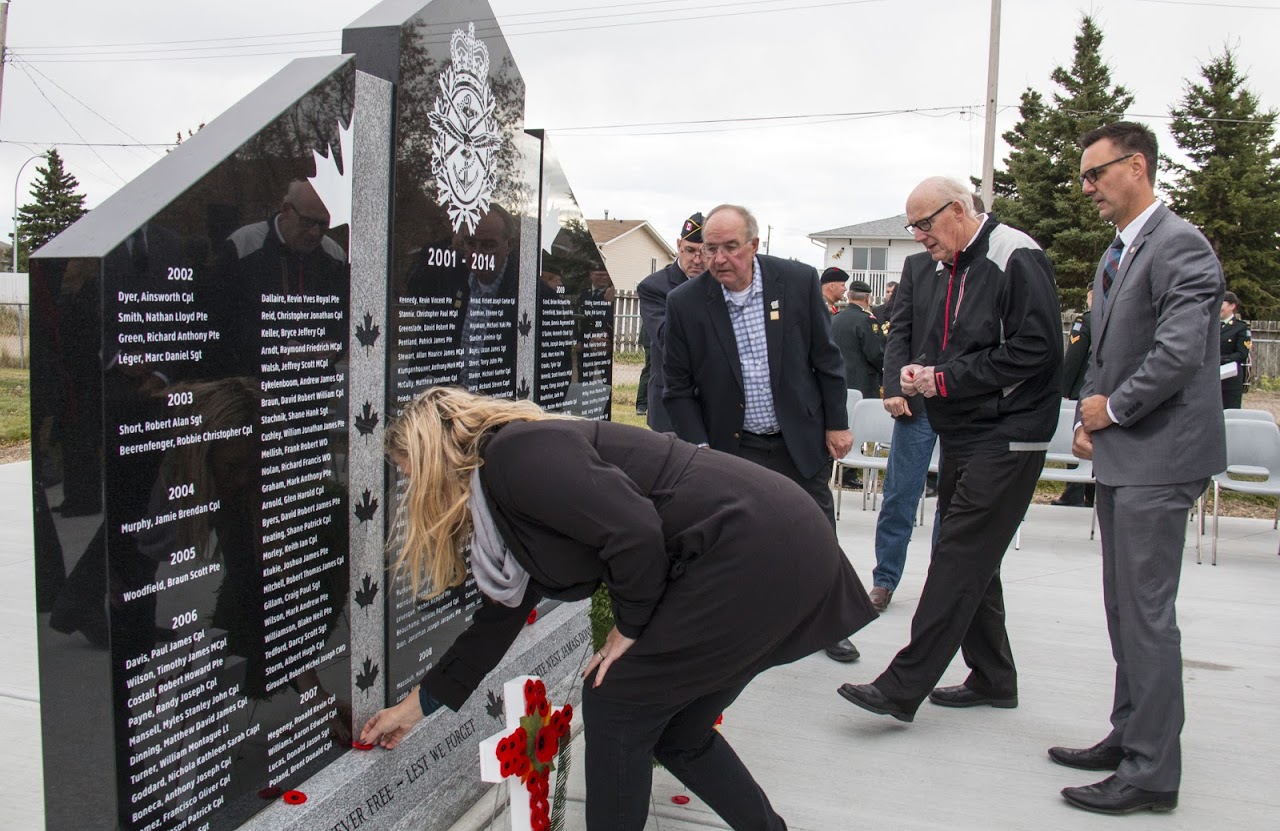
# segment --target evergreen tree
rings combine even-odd
[[[1187,82],[1181,105],[1171,108],[1171,130],[1176,144],[1188,156],[1189,164],[1178,164],[1163,158],[1163,166],[1173,176],[1167,189],[1173,209],[1202,230],[1219,256],[1229,289],[1237,294],[1252,318],[1280,319],[1280,168],[1280,148],[1275,141],[1277,110],[1262,110],[1257,95],[1245,87],[1247,76],[1241,73],[1230,47],[1199,68],[1205,83]]]
[[[1011,150],[1006,161],[1006,170],[996,174],[994,209],[1003,221],[1028,233],[1044,248],[1055,265],[1063,307],[1084,308],[1084,294],[1093,278],[1096,265],[1114,235],[1114,229],[1099,219],[1095,205],[1083,195],[1079,182],[1079,137],[1093,128],[1121,119],[1134,98],[1124,87],[1112,84],[1110,69],[1101,56],[1103,35],[1091,16],[1084,16],[1074,43],[1074,56],[1071,68],[1056,67],[1050,77],[1057,86],[1048,103],[1038,91],[1027,89],[1021,97],[1019,124],[1003,135]]]
[[[36,168],[37,178],[29,193],[34,201],[18,209],[18,235],[19,271],[25,271],[27,255],[38,249],[85,214],[84,195],[77,192],[79,184],[75,177],[64,170],[62,159],[55,148],[47,152],[45,166]]]

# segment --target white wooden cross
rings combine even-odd
[[[543,681],[533,676],[521,676],[507,682],[503,689],[506,730],[481,741],[479,751],[482,781],[496,783],[508,780],[512,831],[549,831],[552,762],[558,751],[560,741],[568,739],[573,712],[571,704],[555,710],[547,703]]]

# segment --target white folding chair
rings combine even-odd
[[[843,468],[852,468],[868,471],[868,475],[863,477],[863,509],[865,510],[869,486],[874,488],[871,473],[886,470],[888,461],[887,457],[878,454],[888,448],[892,438],[893,418],[884,410],[882,401],[878,399],[866,399],[855,403],[850,418],[850,422],[853,439],[853,447],[845,457],[836,461],[836,477],[838,482]],[[839,489],[837,493],[836,518],[840,518],[843,489]]]
[[[1274,424],[1275,420],[1269,411],[1264,410],[1228,408],[1223,410],[1224,420],[1247,420],[1266,421]]]
[[[1039,481],[1052,481],[1068,483],[1094,484],[1092,461],[1079,459],[1072,454],[1075,428],[1075,409],[1064,407],[1060,410],[1057,426],[1050,440],[1046,456],[1046,463],[1039,476]],[[1090,540],[1096,537],[1096,499],[1091,512]],[[1015,537],[1015,550],[1020,548],[1021,522]],[[1048,467],[1049,463],[1069,465],[1067,467]]]
[[[846,395],[846,409],[848,421],[852,431],[853,412],[857,403],[863,400],[864,397],[862,391],[855,389],[848,389]],[[838,460],[834,460],[832,467],[832,485],[838,492],[843,486],[841,474],[841,470],[838,465]]]
[[[940,470],[940,453],[941,441],[935,438],[932,452],[928,468],[928,473],[937,474]],[[925,516],[925,505],[928,489],[928,482],[926,476],[926,481],[919,504],[919,525],[923,527]]]
[[[1211,554],[1211,564],[1216,566],[1219,528],[1219,499],[1221,488],[1244,493],[1272,496],[1280,500],[1280,429],[1274,422],[1246,419],[1230,419],[1225,422],[1226,434],[1227,470],[1213,477],[1214,500],[1213,535]],[[1267,477],[1264,481],[1238,479],[1237,476]],[[1280,523],[1280,502],[1278,502],[1277,520],[1273,522],[1273,529]],[[1197,563],[1201,561],[1198,552]]]

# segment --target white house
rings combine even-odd
[[[616,289],[622,292],[634,292],[639,282],[650,274],[667,265],[675,259],[676,251],[646,220],[591,219],[586,222],[592,237],[599,248]]]
[[[907,223],[906,214],[894,216],[809,234],[810,239],[824,246],[823,269],[834,266],[849,272],[852,278],[864,280],[871,285],[873,298],[883,298],[886,282],[897,281],[901,274],[905,257],[925,250],[904,227]]]

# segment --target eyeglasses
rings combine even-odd
[[[1136,153],[1130,153],[1084,171],[1080,174],[1079,179],[1082,186],[1086,183],[1095,184],[1103,170],[1109,166],[1126,160],[1138,154]]]
[[[722,253],[727,256],[732,257],[745,247],[745,243],[735,241],[723,244],[704,244],[701,249],[702,259],[707,260],[714,259],[718,254]]]
[[[311,217],[304,214],[299,211],[296,206],[291,203],[286,203],[298,219],[302,229],[307,231],[318,228],[322,231],[328,230],[330,223],[329,217],[319,218]]]
[[[693,245],[685,244],[680,247],[680,253],[691,258],[703,258],[706,256],[701,245],[694,247]]]
[[[927,233],[931,230],[934,219],[951,205],[955,201],[952,200],[933,212],[933,213],[926,217],[904,226],[906,232],[914,234],[917,230],[923,233]]]

